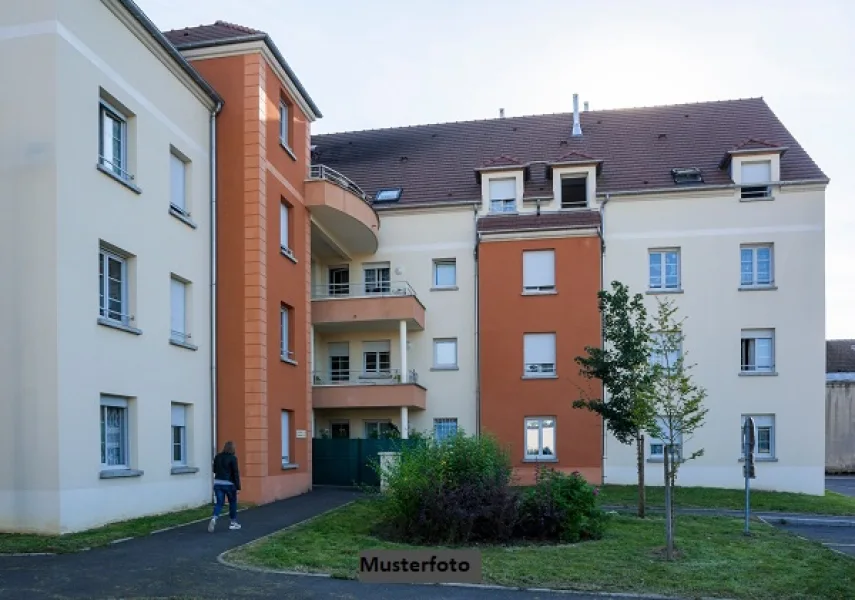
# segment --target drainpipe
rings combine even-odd
[[[224,104],[220,101],[216,105],[211,113],[210,128],[210,201],[211,210],[209,236],[211,257],[210,264],[210,322],[209,326],[210,340],[210,372],[212,435],[212,459],[217,453],[217,426],[218,422],[217,413],[217,328],[216,324],[217,312],[217,161],[216,119]]]
[[[475,242],[474,255],[474,279],[475,291],[474,296],[475,300],[474,305],[475,349],[476,385],[475,391],[476,407],[476,435],[480,436],[481,430],[481,410],[480,387],[480,376],[481,370],[479,346],[480,348],[479,333],[479,237],[477,228],[478,212],[477,205],[474,209]]]
[[[600,227],[601,249],[601,290],[607,290],[607,284],[605,277],[605,270],[604,266],[605,262],[606,246],[605,237],[606,233],[605,228],[605,207],[610,199],[610,194],[606,194],[600,205],[601,226]],[[605,485],[605,463],[607,456],[606,439],[607,441],[607,429],[604,425],[602,436],[602,460],[603,482]],[[603,327],[602,316],[601,318],[601,348],[605,348],[605,337]],[[606,393],[605,384],[602,384],[602,397],[605,402]]]

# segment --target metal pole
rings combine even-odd
[[[743,429],[744,449],[744,459],[745,495],[745,516],[744,535],[750,535],[749,525],[750,517],[750,437],[748,434],[748,421]]]
[[[667,560],[672,560],[672,533],[671,510],[671,492],[669,480],[669,467],[671,446],[667,444],[664,445],[663,461],[665,477],[665,503],[666,539],[666,556]]]

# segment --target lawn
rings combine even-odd
[[[81,532],[61,535],[48,535],[0,533],[0,554],[23,553],[69,553],[104,545],[120,539],[147,535],[154,531],[165,528],[189,523],[193,521],[210,517],[212,510],[212,504],[206,504],[195,508],[119,522]],[[251,505],[238,502],[238,508],[242,509]],[[228,504],[223,508],[227,515]]]
[[[483,548],[484,583],[505,585],[585,590],[659,593],[683,596],[714,596],[732,598],[855,598],[855,562],[817,545],[755,521],[751,538],[742,535],[742,522],[731,518],[680,516],[676,524],[678,548],[684,556],[671,564],[661,558],[665,522],[655,517],[642,521],[630,516],[612,516],[603,540],[563,546],[495,546]],[[335,577],[356,578],[359,550],[408,547],[375,539],[370,532],[380,516],[382,505],[371,499],[356,502],[305,524],[230,552],[225,558],[233,563],[299,571],[332,573]]]
[[[755,511],[769,511],[837,515],[855,515],[855,498],[827,491],[824,496],[813,496],[802,494],[751,490],[751,508]],[[745,497],[744,490],[732,489],[688,487],[677,487],[675,493],[675,502],[677,507],[688,508],[714,508],[743,510]],[[603,506],[624,506],[633,508],[637,507],[637,486],[629,485],[605,485],[600,488],[599,500]],[[646,503],[648,507],[664,507],[664,487],[646,487]]]

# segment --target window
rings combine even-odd
[[[290,411],[283,410],[281,413],[281,443],[282,455],[281,460],[283,466],[292,464],[293,458],[290,448],[291,434],[291,416]]]
[[[365,438],[382,438],[389,434],[396,429],[390,421],[365,421]]]
[[[772,261],[773,257],[773,252],[772,245],[743,245],[740,249],[740,285],[743,287],[754,287],[771,286],[774,282]]]
[[[671,170],[671,172],[674,183],[679,185],[684,184],[705,183],[701,172],[699,168],[694,167],[692,168],[675,168]]]
[[[555,289],[555,261],[554,250],[539,250],[537,251],[523,251],[523,288],[525,292],[538,292],[551,291]]]
[[[656,364],[660,365],[665,369],[674,369],[682,353],[682,348],[680,347],[667,352],[663,353],[664,349],[663,347],[667,342],[663,333],[655,331],[652,335],[652,347],[650,359],[651,364]]]
[[[170,280],[171,292],[171,330],[170,339],[182,343],[186,343],[191,336],[188,331],[187,322],[187,283],[176,277],[172,276]]]
[[[100,402],[101,469],[129,468],[128,420],[128,404],[127,399],[102,394]]]
[[[436,441],[440,442],[456,435],[458,426],[457,419],[455,418],[434,418],[434,436]]]
[[[290,147],[289,138],[290,116],[289,106],[286,102],[280,101],[279,111],[280,127],[279,135],[281,144],[287,147]]]
[[[754,330],[743,330],[741,337],[741,372],[774,372],[774,329],[756,329]]]
[[[386,341],[377,341],[363,342],[363,359],[364,357],[363,372],[366,374],[378,374],[391,375],[390,356],[390,343],[387,339]]]
[[[395,202],[399,200],[401,196],[402,192],[402,188],[387,188],[378,190],[374,197],[374,202]]]
[[[187,165],[185,161],[174,152],[170,152],[170,167],[171,185],[170,208],[184,216],[189,216],[186,194],[186,177]]]
[[[553,333],[543,333],[539,334],[524,334],[524,377],[545,377],[555,376],[556,372],[556,335]]]
[[[770,197],[770,188],[768,184],[771,180],[771,161],[750,162],[741,162],[741,198],[745,199],[762,198]]]
[[[291,311],[290,307],[282,306],[280,314],[280,352],[281,358],[288,360],[293,360],[294,355],[291,344],[292,342],[290,334],[290,323]]]
[[[680,287],[680,253],[679,249],[649,250],[649,289],[654,290],[678,290]]]
[[[502,179],[493,179],[489,181],[490,205],[490,212],[516,212],[516,178],[504,178]]]
[[[99,313],[102,318],[127,325],[130,320],[128,313],[128,271],[126,258],[102,247],[99,252],[99,288],[100,294]]]
[[[551,417],[534,417],[525,419],[525,458],[529,460],[546,458],[551,459],[556,459],[555,442],[556,438],[555,425],[555,419]]]
[[[456,275],[456,259],[438,259],[434,261],[433,287],[438,288],[448,288],[457,286]]]
[[[749,416],[753,418],[755,427],[755,446],[754,450],[755,458],[764,459],[773,459],[775,456],[775,428],[774,423],[775,419],[774,415],[742,415],[741,422],[741,427],[744,427],[745,421]],[[740,458],[745,458],[742,436],[740,433]]]
[[[664,452],[665,444],[673,442],[674,446],[671,453],[672,460],[681,461],[682,455],[682,436],[676,423],[672,434],[672,429],[668,427],[667,420],[663,417],[657,417],[656,421],[664,436],[662,439],[650,436],[649,440],[650,456],[653,459],[664,460]]]
[[[434,367],[438,369],[449,368],[457,368],[457,339],[434,339]]]
[[[187,447],[186,424],[186,406],[181,404],[172,404],[171,411],[172,445],[172,464],[178,466],[186,466],[187,462]]]
[[[331,431],[331,437],[335,439],[350,439],[350,425],[349,421],[346,420],[342,421],[330,421]]]
[[[99,152],[99,164],[118,177],[124,180],[132,180],[133,176],[128,173],[128,132],[127,121],[120,111],[114,108],[102,100],[99,109],[99,125],[100,129]]]
[[[587,176],[563,176],[561,179],[561,208],[587,208]]]
[[[349,273],[349,267],[346,266],[329,267],[329,287],[328,291],[330,296],[346,296],[350,294]]]
[[[350,377],[349,346],[349,342],[330,342],[328,352],[330,364],[330,378],[332,382],[348,381]]]
[[[364,270],[364,274],[365,290],[366,294],[377,294],[388,293],[390,290],[390,265],[384,264],[365,265]]]
[[[286,202],[281,202],[280,207],[280,246],[282,253],[293,259],[294,255],[290,245],[290,216],[291,208]]]

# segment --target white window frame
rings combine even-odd
[[[391,289],[391,267],[390,263],[367,263],[363,265],[363,292],[365,295],[386,294],[390,293]],[[374,281],[369,283],[368,278],[369,273],[374,273]],[[380,274],[385,271],[387,275],[385,279],[381,278]]]
[[[170,208],[176,212],[189,218],[190,214],[187,204],[187,168],[189,163],[174,150],[170,152]]]
[[[771,194],[772,161],[769,159],[752,161],[744,160],[740,162],[740,195],[742,199],[752,199],[769,198]],[[766,181],[746,179],[746,167],[750,169],[759,165],[764,165],[768,170],[769,176]]]
[[[130,458],[129,454],[130,450],[129,435],[129,404],[126,398],[102,394],[100,400],[99,412],[100,420],[99,426],[101,438],[101,470],[122,470],[130,468]],[[122,418],[122,422],[120,426],[120,434],[121,438],[119,444],[123,460],[119,463],[110,464],[106,457],[106,416],[110,412],[110,408],[118,411]]]
[[[537,250],[523,250],[523,292],[528,293],[544,293],[556,291],[555,249],[541,249]]]
[[[394,424],[391,419],[372,419],[363,421],[363,432],[365,439],[369,439],[370,432],[369,429],[376,428],[378,435],[378,439],[382,439],[383,425],[387,425],[387,429],[391,429]]]
[[[755,446],[754,455],[756,459],[763,460],[772,460],[776,458],[776,450],[775,443],[776,433],[775,414],[742,414],[740,422],[740,431],[744,428],[745,422],[748,417],[754,418],[755,432]],[[768,429],[770,438],[769,442],[770,448],[769,453],[759,452],[759,447],[760,433],[761,429]],[[745,459],[744,447],[741,432],[739,437],[740,449],[739,455],[741,460]]]
[[[290,107],[284,100],[280,100],[279,107],[279,118],[280,122],[279,133],[280,143],[286,147],[290,148],[289,140],[290,124]]]
[[[648,250],[648,289],[652,291],[679,291],[681,288],[681,252],[679,247],[671,248],[652,248]],[[676,259],[676,283],[672,285],[668,285],[667,275],[668,255],[675,255]],[[652,274],[652,267],[654,263],[655,258],[659,268],[659,280],[657,285]]]
[[[774,373],[776,370],[776,360],[775,356],[776,352],[776,333],[774,329],[761,329],[744,329],[741,331],[740,348],[740,371],[743,373]],[[764,365],[758,368],[756,356],[757,352],[757,339],[767,339],[771,340],[769,344],[769,365]],[[744,364],[742,358],[743,351],[742,347],[745,340],[754,340],[754,365]]]
[[[292,418],[291,411],[285,410],[281,410],[281,438],[282,466],[285,466],[293,464],[293,456],[291,453],[291,434]]]
[[[433,288],[438,289],[452,289],[457,287],[457,278],[456,259],[434,259],[433,264]],[[451,283],[440,283],[439,278],[439,274],[442,269],[450,269],[453,279]]]
[[[588,173],[581,174],[567,173],[560,176],[559,186],[559,190],[561,194],[560,207],[563,210],[573,210],[588,209]],[[566,205],[566,200],[563,195],[564,189],[564,180],[581,180],[584,184],[585,196],[584,205]]]
[[[458,342],[457,338],[435,338],[433,341],[433,368],[441,370],[444,369],[458,369]],[[453,348],[454,358],[452,363],[439,363],[440,346],[451,345]]]
[[[497,177],[488,180],[489,200],[489,212],[494,213],[515,213],[517,209],[516,207],[517,201],[517,193],[516,189],[517,183],[516,177]],[[513,182],[514,195],[509,197],[502,195],[498,195],[494,198],[494,184],[502,184],[506,186],[507,182]]]
[[[369,376],[377,377],[390,376],[392,373],[391,360],[391,340],[376,340],[374,341],[364,341],[362,344],[362,377]],[[369,356],[375,356],[376,368],[369,371],[367,364]],[[386,369],[382,368],[383,359],[381,360],[383,354],[388,354],[388,366]],[[402,381],[405,381],[406,374],[402,373]]]
[[[171,408],[171,461],[174,466],[187,466],[188,462],[187,431],[187,405],[176,403],[172,403]],[[176,461],[175,456],[176,446],[180,452],[180,458]],[[178,434],[178,442],[176,442],[176,429]]]
[[[117,177],[126,181],[131,181],[135,178],[128,172],[128,121],[126,116],[120,111],[102,99],[99,103],[99,164]],[[117,123],[119,127],[119,151],[120,155],[117,160],[113,153],[113,123]],[[108,155],[106,142],[108,120],[110,127],[110,142]]]
[[[281,358],[289,361],[294,360],[294,353],[291,349],[290,344],[291,342],[289,324],[290,326],[291,311],[290,307],[282,306],[280,308],[280,354]]]
[[[525,333],[523,336],[523,352],[524,356],[523,377],[528,378],[552,378],[557,376],[557,335],[553,332],[542,332],[540,333]],[[547,360],[540,361],[534,360],[537,356],[531,358],[529,350],[530,346],[535,344],[539,341],[547,347],[551,347],[551,352],[552,356],[551,361]],[[549,350],[544,350],[544,357],[548,359]]]
[[[543,439],[544,429],[551,426],[553,434],[553,446],[557,446],[557,419],[553,416],[544,416],[540,417],[525,417],[524,422],[523,444],[524,460],[528,461],[541,460],[557,460],[557,448],[553,447],[553,454],[548,454],[544,452],[544,443]],[[534,429],[534,427],[529,427],[530,424],[536,424],[538,432],[538,452],[535,454],[530,454],[528,444],[528,431]]]
[[[170,278],[170,339],[180,343],[187,343],[191,337],[189,330],[188,323],[189,319],[187,314],[188,304],[188,293],[189,289],[188,282],[179,277],[172,275]],[[181,314],[178,320],[175,312],[177,300],[180,304]],[[176,293],[180,290],[181,298],[176,300]]]
[[[282,253],[292,258],[294,257],[293,251],[290,245],[290,230],[291,208],[286,202],[282,201],[280,203],[280,248]]]
[[[458,428],[458,418],[434,418],[433,422],[434,424],[434,438],[437,442],[441,442],[457,434]],[[442,435],[439,431],[443,431]]]
[[[656,461],[664,461],[664,450],[665,442],[671,437],[669,434],[670,429],[667,425],[666,417],[661,416],[657,416],[656,419],[660,429],[664,431],[666,438],[661,439],[651,435],[648,441],[648,454],[649,460]],[[683,438],[681,433],[678,433],[677,440],[677,450],[671,454],[677,461],[682,462],[683,450]]]
[[[745,288],[762,288],[774,286],[775,279],[774,270],[774,245],[769,243],[761,244],[742,244],[740,247],[740,287]],[[759,272],[758,267],[758,250],[769,250],[769,281],[762,282],[758,281]],[[743,265],[745,264],[744,253],[750,252],[751,274],[751,281],[747,283],[743,280]]]
[[[102,245],[99,249],[99,287],[100,291],[99,306],[99,317],[108,321],[128,325],[131,319],[129,312],[129,293],[128,270],[128,261],[126,257]],[[109,309],[109,266],[112,259],[121,265],[120,299],[120,308],[119,319],[112,316],[115,312]],[[100,272],[103,268],[103,280],[100,280]]]

